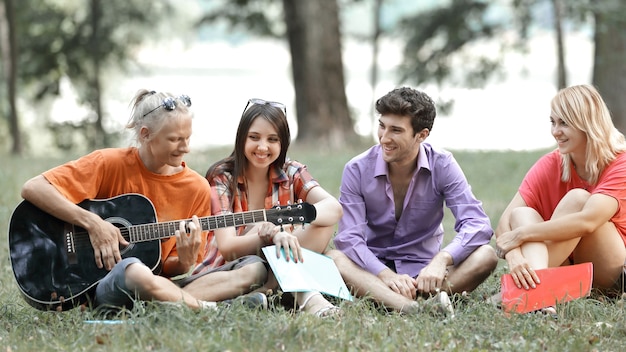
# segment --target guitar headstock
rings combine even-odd
[[[271,222],[276,225],[297,224],[302,224],[309,223],[315,220],[316,216],[316,210],[313,205],[305,202],[300,203],[274,206],[273,208],[266,210],[267,221]]]

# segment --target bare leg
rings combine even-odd
[[[269,270],[267,274],[267,280],[262,284],[264,285],[254,290],[254,292],[260,292],[266,294],[269,292],[273,292],[279,287],[278,282],[272,270]]]
[[[486,279],[493,271],[497,265],[498,259],[493,248],[489,245],[483,245],[477,249],[467,258],[457,266],[449,268],[448,280],[447,281],[448,286],[447,291],[450,293],[461,293],[464,291],[472,291]]]
[[[616,284],[621,274],[626,256],[626,250],[620,235],[613,223],[608,222],[593,233],[582,237],[574,238],[570,240],[557,242],[552,241],[538,242],[529,242],[522,245],[522,251],[525,257],[534,269],[539,269],[559,266],[566,262],[570,254],[574,254],[575,263],[594,262],[594,287],[605,288],[610,288]],[[552,219],[580,211],[591,196],[586,190],[576,189],[567,193],[559,203],[553,214]],[[527,224],[540,222],[544,220],[532,208],[516,208],[511,215],[511,222],[513,228]]]
[[[529,242],[522,245],[522,252],[529,263],[535,270],[550,267],[556,267],[561,265],[578,244],[580,238],[574,238],[570,240],[557,242],[551,241]],[[552,219],[580,211],[590,197],[589,193],[583,190],[572,190],[563,197],[553,212]],[[512,215],[512,227],[515,228],[529,224],[543,222],[543,218],[532,208],[523,207],[516,209]]]
[[[298,238],[299,243],[305,248],[322,254],[327,248],[331,238],[335,230],[335,226],[318,226],[310,224],[302,228],[300,228],[293,232]],[[315,314],[321,313],[327,311],[332,315],[337,312],[330,311],[328,307],[333,307],[333,304],[331,303],[316,291],[311,291],[309,292],[300,293],[295,295],[295,299],[299,307],[305,312]]]
[[[193,296],[206,301],[221,301],[227,299],[233,298],[251,291],[265,282],[267,277],[265,267],[263,263],[258,262],[243,266],[241,268],[229,271],[219,271],[202,276],[185,286],[183,290],[187,292]]]
[[[343,278],[357,297],[369,297],[389,308],[399,311],[411,312],[419,310],[419,306],[417,302],[393,291],[381,280],[376,276],[358,266],[342,252],[337,250],[330,250],[325,254],[332,258],[337,266]]]
[[[593,286],[598,288],[605,289],[613,288],[618,283],[623,270],[626,257],[626,249],[620,236],[613,223],[609,222],[602,226],[597,231],[582,238],[574,251],[574,259],[576,263],[593,262]]]
[[[170,280],[162,276],[154,275],[150,269],[146,266],[138,263],[134,263],[129,265],[126,269],[125,274],[125,282],[128,289],[137,293],[139,298],[143,300],[154,300],[168,302],[182,302],[191,308],[198,309],[201,307],[201,302],[195,297],[184,291]]]
[[[523,243],[521,247],[522,253],[532,268],[536,270],[549,267],[550,256],[549,255],[547,242],[540,241],[538,242],[529,242]],[[543,222],[542,218],[537,211],[529,207],[520,207],[513,210],[511,214],[511,226],[513,229],[519,227],[531,224]],[[573,244],[559,242],[559,243],[552,243],[554,250],[558,250],[564,253],[559,256],[561,261],[562,262],[575,246],[575,243]],[[553,260],[556,260],[555,256],[551,256]],[[560,249],[555,246],[559,245]],[[560,261],[556,266],[560,265]]]

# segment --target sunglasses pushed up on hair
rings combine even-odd
[[[153,109],[143,115],[142,118],[162,107],[169,111],[173,111],[176,108],[177,104],[176,102],[177,100],[183,103],[185,106],[190,107],[191,105],[191,100],[189,96],[187,95],[180,95],[180,96],[176,98],[172,97],[168,97],[162,100],[162,103]]]
[[[243,114],[251,104],[256,105],[269,105],[280,109],[285,113],[285,117],[287,113],[285,104],[279,102],[271,101],[267,101],[262,99],[256,98],[252,98],[250,99],[249,99],[242,113],[243,116]]]

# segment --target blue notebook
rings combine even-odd
[[[283,249],[279,259],[276,255],[276,245],[268,246],[262,248],[265,257],[273,271],[281,288],[285,292],[293,292],[316,291],[351,301],[354,301],[333,260],[329,257],[304,248],[302,250],[303,262],[295,263],[291,257],[289,262],[285,260],[285,254]]]

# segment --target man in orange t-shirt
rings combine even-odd
[[[250,257],[213,271],[176,281],[170,278],[189,273],[203,259],[207,252],[208,232],[203,230],[197,218],[211,215],[211,192],[208,182],[184,163],[182,159],[189,150],[189,142],[192,131],[192,117],[189,97],[139,90],[133,101],[133,111],[127,127],[133,131],[138,147],[98,150],[80,158],[47,171],[26,182],[22,190],[22,197],[56,218],[83,228],[88,232],[97,267],[108,269],[107,275],[95,286],[95,297],[90,297],[94,305],[125,306],[133,303],[134,299],[181,302],[194,309],[215,306],[215,302],[235,297],[248,292],[265,282],[267,273],[263,260],[258,257]],[[86,199],[105,199],[128,193],[142,194],[152,202],[158,222],[180,221],[172,236],[161,243],[161,275],[155,275],[152,269],[135,257],[122,258],[120,248],[129,245],[119,228],[96,214],[76,205]]]

